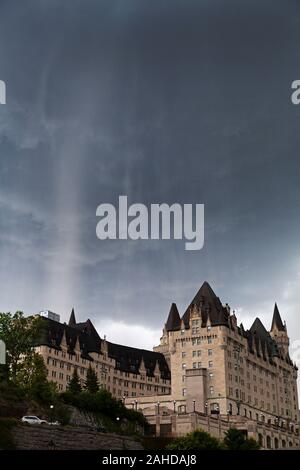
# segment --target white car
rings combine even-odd
[[[46,420],[42,420],[36,416],[23,416],[21,420],[23,423],[34,424],[40,424],[38,425],[48,424]]]

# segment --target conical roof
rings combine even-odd
[[[172,303],[168,317],[166,324],[166,330],[168,331],[172,331],[179,330],[180,328],[181,321],[179,313],[177,307],[175,303]]]
[[[285,327],[282,321],[278,308],[276,302],[275,304],[273,316],[272,322],[271,331],[275,331],[273,330],[276,329],[280,331],[285,331]]]
[[[75,327],[76,325],[76,320],[75,316],[74,307],[71,312],[71,313],[68,325],[72,327]]]

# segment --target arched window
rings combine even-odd
[[[180,405],[178,408],[178,413],[186,413],[186,406],[184,405]]]
[[[219,412],[219,404],[217,403],[211,403],[210,406],[210,410],[211,414],[218,414]]]
[[[286,442],[283,438],[282,443],[282,448],[285,448],[286,446]]]
[[[267,448],[270,449],[272,448],[271,442],[271,438],[268,434],[266,438]]]
[[[278,449],[279,445],[278,437],[277,439],[275,436],[274,441],[274,448],[277,449]]]
[[[264,447],[263,439],[263,435],[259,433],[258,436],[258,441],[260,446],[263,447]]]

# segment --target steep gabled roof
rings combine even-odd
[[[180,329],[181,321],[179,313],[177,307],[175,303],[172,303],[168,317],[167,321],[165,326],[167,331],[175,331]]]
[[[228,320],[229,314],[228,312],[214,292],[208,282],[204,282],[188,307],[182,318],[187,328],[189,322],[191,309],[195,306],[198,308],[201,307],[202,324],[206,324],[208,316],[209,316],[212,325],[222,325],[220,324],[228,325]]]
[[[43,323],[42,323],[38,345],[46,345],[57,349],[61,349],[61,343],[65,332],[66,341],[69,353],[73,355],[77,341],[79,341],[80,348],[83,356],[87,357],[90,352],[100,352],[101,344],[101,340],[98,334],[96,335],[91,335],[88,331],[81,329],[76,326],[71,326],[54,321],[47,318],[42,318]]]
[[[272,338],[269,332],[268,332],[259,318],[256,318],[249,331],[252,336],[255,344],[258,351],[261,345],[261,352],[267,351],[269,357],[277,356],[279,355],[278,351],[278,347],[276,343]]]
[[[42,324],[39,338],[36,342],[35,346],[45,345],[52,348],[61,349],[61,343],[65,333],[68,353],[73,354],[77,343],[80,348],[82,357],[89,360],[93,360],[90,354],[92,352],[101,353],[101,345],[102,341],[93,324],[89,318],[86,322],[76,323],[72,326],[64,324],[42,317]],[[144,362],[147,376],[153,376],[157,362],[163,379],[170,379],[170,371],[164,355],[160,353],[141,349],[134,348],[107,342],[108,356],[115,359],[118,369],[126,372],[139,373],[139,369],[142,362]]]
[[[276,302],[275,304],[273,316],[271,330],[272,331],[277,328],[277,330],[281,331],[285,331],[285,327],[282,321],[278,308]]]
[[[108,356],[114,358],[116,361],[117,368],[124,371],[138,374],[142,361],[144,362],[147,376],[153,376],[156,365],[158,363],[161,375],[164,379],[170,379],[171,377],[169,367],[163,354],[156,352],[121,345],[107,342],[108,350]]]

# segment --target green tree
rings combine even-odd
[[[72,377],[69,382],[67,386],[67,391],[71,393],[72,394],[76,394],[81,392],[82,390],[79,377],[78,374],[77,368],[74,368],[74,371]]]
[[[30,397],[35,399],[44,403],[48,403],[55,400],[57,391],[56,388],[56,384],[47,380],[47,370],[42,356],[36,353],[32,353],[24,358],[18,370],[16,380],[18,385],[26,390],[27,393]]]
[[[247,438],[246,434],[239,430],[235,428],[230,428],[225,434],[224,443],[227,449],[230,450],[259,450],[260,446],[257,441],[256,441],[252,438]]]
[[[4,342],[6,346],[7,363],[10,379],[14,382],[16,382],[18,370],[23,358],[33,353],[33,348],[41,326],[41,317],[25,317],[22,312],[17,312],[13,315],[10,313],[0,313],[0,337]]]
[[[88,370],[87,373],[85,384],[85,388],[88,392],[93,393],[97,393],[99,390],[99,385],[96,373],[95,372],[90,365]]]
[[[197,430],[191,433],[190,433],[183,437],[177,438],[170,444],[167,447],[167,449],[172,450],[221,450],[223,447],[221,442],[217,439],[213,437],[208,433],[201,430]]]

